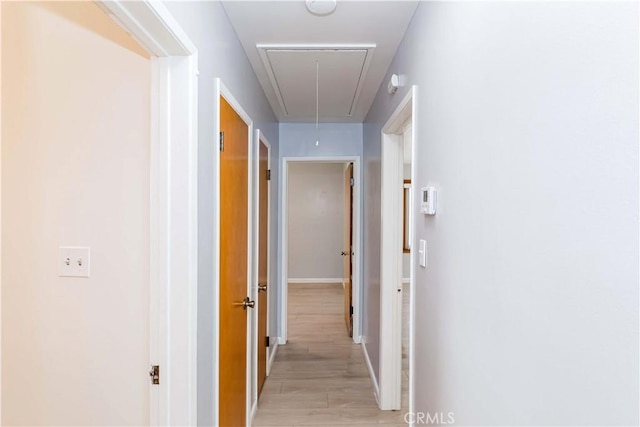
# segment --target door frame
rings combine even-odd
[[[353,319],[353,343],[360,343],[362,339],[362,324],[361,320],[362,304],[361,261],[362,257],[361,244],[361,226],[362,222],[361,213],[362,200],[361,183],[361,160],[359,156],[323,156],[319,157],[282,157],[281,169],[280,192],[281,196],[280,209],[280,223],[282,227],[280,246],[280,268],[281,274],[279,292],[279,299],[280,305],[278,310],[280,329],[278,340],[280,345],[286,344],[288,331],[287,317],[288,311],[288,215],[287,207],[288,191],[288,168],[290,163],[297,162],[326,163],[345,163],[352,162],[354,166],[354,195],[353,214],[354,222],[353,226],[354,234],[353,239],[354,243],[353,248],[354,255],[353,260],[352,297],[352,304],[354,308]]]
[[[251,284],[257,277],[257,260],[254,255],[257,250],[254,239],[255,217],[253,213],[254,203],[254,173],[255,156],[252,148],[254,139],[253,120],[228,88],[220,78],[214,78],[214,84],[215,108],[214,135],[219,135],[221,127],[220,122],[220,97],[224,98],[246,124],[248,129],[248,184],[247,195],[248,199],[247,220],[247,296],[255,300]],[[216,296],[213,306],[213,314],[216,324],[214,328],[215,333],[213,357],[213,392],[214,400],[212,405],[214,426],[219,424],[219,393],[220,327],[220,264],[221,260],[220,237],[220,192],[220,149],[215,149],[214,154],[214,175],[215,179],[214,198],[214,255],[213,259],[214,281],[214,292]],[[249,316],[247,323],[246,387],[245,413],[247,425],[251,425],[252,386],[257,376],[253,376],[253,368],[252,357],[256,342],[252,342],[253,333],[253,326],[257,319],[255,310],[248,310]]]
[[[267,168],[271,170],[271,144],[260,129],[256,129],[255,133],[254,156],[254,179],[253,183],[254,189],[254,206],[259,207],[259,178],[260,143],[264,143],[267,149]],[[270,221],[271,217],[271,183],[267,187],[267,196],[268,200],[267,213],[267,276],[268,280],[267,305],[267,336],[270,336],[270,324],[271,291],[269,288],[271,284],[271,225]],[[254,314],[254,320],[251,340],[254,344],[252,351],[252,371],[251,376],[255,379],[252,383],[251,410],[252,418],[257,410],[258,396],[257,384],[258,376],[258,350],[257,346],[258,322],[258,316]],[[250,298],[257,302],[258,300],[258,291],[257,287],[258,283],[259,243],[259,210],[258,208],[253,211],[253,222],[256,230],[255,235],[256,237],[253,249],[253,266],[255,269],[255,277],[252,282]],[[268,377],[270,371],[271,365],[270,361],[271,345],[266,350],[266,372]]]
[[[163,4],[149,0],[131,2],[124,0],[95,0],[96,4],[118,25],[133,36],[136,40],[151,56],[150,183],[150,337],[150,364],[160,364],[160,385],[150,386],[150,425],[195,425],[197,421],[196,323],[197,319],[197,75],[198,54],[196,47]]]
[[[2,187],[1,183],[2,171],[2,102],[0,101],[0,426],[2,423],[2,366],[3,355],[2,348],[2,290],[2,244],[1,238],[2,234]],[[2,57],[1,53],[2,39],[2,5],[0,2],[0,100],[2,99]]]
[[[151,387],[151,425],[197,424],[197,255],[198,251],[197,188],[197,148],[198,53],[196,47],[163,4],[149,0],[134,2],[123,0],[101,0],[97,3],[119,25],[128,32],[152,55],[151,176],[151,300],[150,304],[151,326],[151,362],[161,366],[160,387]]]
[[[403,203],[403,192],[399,191],[403,184],[403,130],[410,119],[412,128],[412,159],[416,159],[417,111],[417,86],[413,86],[391,115],[381,131],[381,239],[380,247],[382,261],[380,268],[380,298],[379,407],[383,410],[401,410],[402,348],[402,291],[398,292],[398,286],[402,286],[402,279]],[[409,413],[414,410],[414,393],[415,387],[414,360],[415,301],[414,297],[415,265],[414,261],[416,250],[411,252],[410,263],[409,375]],[[411,168],[412,194],[413,200],[417,200],[416,162],[412,161]],[[413,214],[411,230],[415,230],[417,216]],[[416,248],[415,235],[410,236],[412,248]],[[395,304],[388,303],[395,300]]]

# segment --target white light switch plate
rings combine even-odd
[[[90,277],[90,247],[59,247],[59,277]]]
[[[426,241],[424,240],[419,240],[419,248],[418,252],[419,258],[419,262],[420,266],[426,268],[427,266],[427,250]]]

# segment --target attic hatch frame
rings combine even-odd
[[[197,425],[197,256],[198,252],[197,191],[197,149],[198,53],[196,47],[165,6],[159,2],[144,0],[134,2],[123,0],[96,0],[96,4],[108,14],[111,19],[133,37],[151,56],[151,82],[150,207],[150,365],[160,365],[161,376],[159,385],[150,385],[150,425]]]
[[[377,46],[375,43],[353,44],[285,44],[281,43],[273,44],[266,44],[258,43],[256,47],[264,66],[275,95],[284,118],[288,118],[290,116],[288,112],[274,71],[268,55],[268,51],[315,51],[319,52],[334,51],[354,51],[363,50],[367,52],[359,76],[358,82],[349,113],[347,117],[352,117],[356,110],[373,56],[375,50]],[[273,110],[277,112],[277,106],[272,103],[269,97],[268,98]]]

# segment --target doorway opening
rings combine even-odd
[[[289,165],[287,188],[287,221],[288,269],[287,273],[288,295],[288,317],[292,324],[288,338],[303,338],[314,331],[301,328],[296,322],[317,314],[316,323],[343,317],[344,325],[340,328],[330,328],[325,332],[342,337],[351,337],[353,330],[352,288],[353,220],[353,163],[293,163]],[[301,300],[292,302],[291,298],[309,298],[308,302]]]
[[[381,294],[380,319],[380,409],[387,410],[413,409],[414,324],[415,302],[412,297],[414,289],[416,246],[413,233],[415,221],[415,204],[417,188],[415,181],[416,176],[413,159],[415,155],[415,130],[416,89],[414,86],[400,103],[383,128],[381,136],[382,142],[382,152],[381,237],[381,279],[380,290]]]
[[[350,342],[360,343],[361,337],[360,229],[360,193],[359,182],[360,161],[358,157],[330,157],[326,158],[284,158],[282,166],[282,191],[281,216],[282,220],[281,261],[282,279],[280,297],[280,345],[288,341],[288,298],[290,290],[299,289],[315,285],[317,290],[334,288],[343,296],[340,311],[343,315],[345,336],[351,337]]]

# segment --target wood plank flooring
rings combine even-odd
[[[274,364],[259,400],[258,410],[253,421],[253,426],[277,426],[281,427],[302,426],[335,426],[354,424],[360,427],[371,425],[390,427],[406,426],[403,420],[405,411],[379,411],[373,393],[373,388],[360,346],[353,343],[347,332],[343,316],[343,290],[341,285],[290,284],[289,288],[288,325],[289,331],[288,344],[279,347]]]

